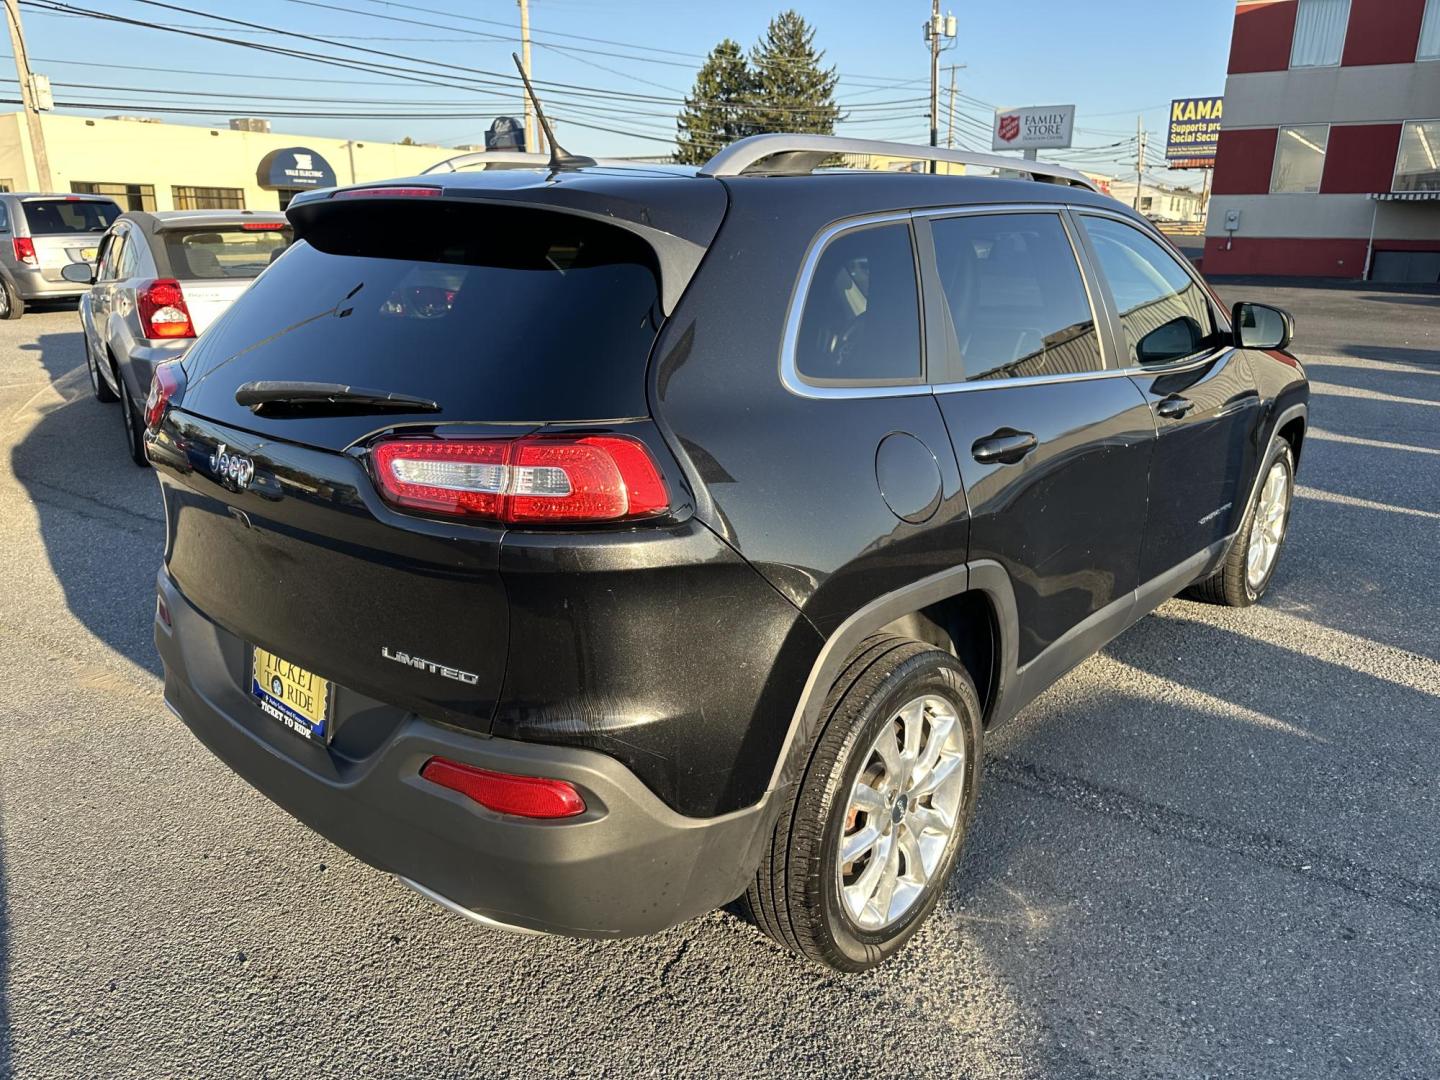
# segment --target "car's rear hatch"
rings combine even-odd
[[[589,216],[537,207],[434,197],[365,198],[295,214],[297,240],[197,342],[184,361],[185,385],[150,450],[162,479],[169,530],[165,566],[181,593],[232,639],[231,675],[246,684],[251,646],[263,648],[368,699],[484,730],[501,691],[506,662],[508,613],[498,562],[503,526],[428,518],[398,511],[379,496],[366,450],[377,435],[517,437],[558,422],[616,423],[646,417],[645,362],[664,316],[659,259],[643,236]],[[279,380],[322,382],[394,393],[436,403],[435,411],[284,407],[253,409],[235,401],[240,385]]]
[[[120,215],[119,207],[110,199],[79,196],[48,196],[22,199],[21,205],[39,269],[46,281],[63,282],[62,270],[69,263],[94,262],[102,234]]]

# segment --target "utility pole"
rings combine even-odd
[[[526,149],[544,153],[543,136],[535,119],[530,98],[526,93],[524,104],[525,141]],[[533,79],[528,0],[517,0],[520,11],[520,25],[523,63],[527,77]]]
[[[1133,209],[1140,210],[1141,190],[1143,182],[1143,168],[1145,159],[1147,134],[1143,127],[1143,116],[1137,116],[1137,148],[1136,171],[1136,189],[1133,202]]]
[[[930,51],[930,147],[938,147],[939,115],[939,56],[942,49],[948,47],[944,43],[948,38],[952,46],[957,35],[957,23],[953,14],[941,19],[939,0],[932,0],[931,18],[923,25],[923,32]],[[936,163],[932,160],[929,165],[930,173],[937,172]]]
[[[956,82],[956,77],[958,65],[951,65],[950,70],[951,75],[949,88],[947,137],[946,144],[947,149],[953,149],[954,141]]]
[[[15,60],[23,107],[26,116],[35,168],[38,190],[49,192],[53,185],[41,120],[34,90],[33,75],[30,68],[17,0],[3,0],[12,48]]]

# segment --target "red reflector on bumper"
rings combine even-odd
[[[428,760],[419,772],[423,778],[437,785],[457,792],[498,813],[540,819],[553,819],[574,816],[584,812],[586,803],[572,784],[559,780],[499,773],[435,757]]]

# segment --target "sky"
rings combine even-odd
[[[513,0],[21,0],[32,68],[51,77],[56,100],[103,106],[97,109],[58,109],[88,116],[140,114],[213,127],[237,115],[269,116],[275,132],[381,141],[403,138],[446,146],[479,142],[494,115],[521,115],[509,52],[518,47],[519,10]],[[956,145],[986,150],[995,106],[1076,104],[1074,148],[1041,152],[1041,157],[1107,173],[1134,173],[1136,115],[1148,130],[1150,177],[1196,183],[1197,173],[1169,173],[1162,163],[1170,99],[1222,93],[1234,0],[1201,0],[1173,7],[1151,0],[1011,0],[941,7],[959,21],[954,47],[942,54],[941,142],[947,137],[950,66],[956,64]],[[785,1],[531,0],[532,74],[566,148],[591,155],[663,155],[673,146],[674,116],[706,52],[726,36],[751,46]],[[928,49],[921,35],[929,0],[796,2],[792,5],[817,29],[815,43],[841,74],[837,100],[851,112],[839,133],[922,143],[928,140]],[[325,55],[338,64],[262,51],[211,38]],[[112,15],[145,25],[95,19],[79,12]],[[17,95],[7,63],[6,96]]]

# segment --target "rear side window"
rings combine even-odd
[[[1136,228],[1110,218],[1082,215],[1081,219],[1093,245],[1100,270],[1112,294],[1124,331],[1127,361],[1130,365],[1173,361],[1215,346],[1215,329],[1209,301],[1205,291],[1163,247]]]
[[[967,380],[1071,374],[1100,370],[1103,366],[1094,317],[1073,249],[1058,216],[1044,213],[963,216],[934,220],[931,225],[936,253],[936,267]]]
[[[345,430],[371,431],[375,417],[279,419],[256,416],[233,401],[236,387],[250,380],[302,380],[332,382],[418,397],[440,403],[439,422],[613,419],[648,415],[644,379],[648,356],[661,322],[657,268],[649,245],[622,229],[576,216],[538,210],[445,204],[396,210],[357,203],[312,225],[309,239],[292,245],[197,342],[188,355],[184,408],[227,422],[330,446]]]
[[[171,268],[176,277],[184,279],[198,279],[255,278],[290,244],[290,230],[235,229],[167,230],[161,233]]]
[[[52,235],[72,233],[96,233],[105,231],[119,216],[120,210],[115,204],[104,201],[55,199],[25,200],[22,206],[31,235]]]
[[[922,376],[919,299],[910,229],[905,223],[855,229],[837,236],[825,248],[815,268],[806,297],[796,344],[796,370],[809,381],[861,382],[876,385],[917,382]]]

